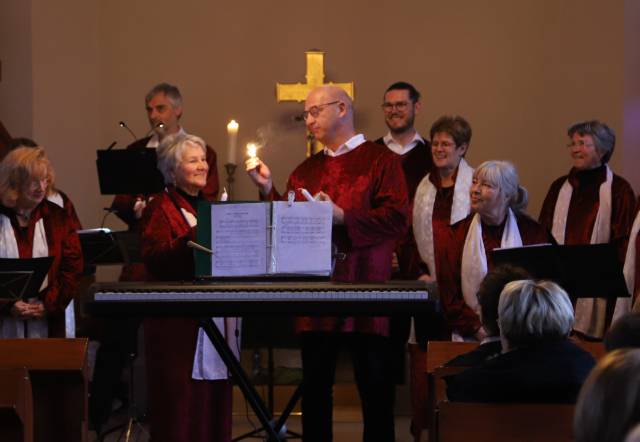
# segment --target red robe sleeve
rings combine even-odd
[[[207,145],[207,149],[206,158],[209,168],[207,183],[205,187],[201,192],[204,198],[209,201],[213,201],[217,200],[218,195],[219,191],[219,177],[217,167],[217,156],[215,150],[211,147]]]

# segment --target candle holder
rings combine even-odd
[[[234,176],[237,166],[236,164],[232,163],[228,163],[224,165],[226,171],[227,177],[226,177],[228,200],[230,201],[234,200],[233,184],[235,180]]]

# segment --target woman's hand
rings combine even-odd
[[[16,318],[24,320],[40,318],[44,317],[45,311],[43,303],[39,301],[32,303],[27,303],[23,301],[16,301],[11,308],[11,315]]]

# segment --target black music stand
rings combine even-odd
[[[629,297],[624,277],[615,246],[611,244],[567,245],[554,245],[552,244],[512,248],[496,249],[492,251],[494,265],[509,264],[521,267],[529,272],[534,278],[551,280],[562,286],[573,299],[580,298],[599,298],[614,299],[618,297]]]
[[[23,259],[15,258],[0,258],[0,298],[7,299],[13,302],[37,297],[43,282],[53,261],[53,257],[40,257],[38,258]]]
[[[130,194],[151,194],[161,192],[165,186],[164,180],[157,166],[156,150],[149,148],[137,149],[97,150],[97,168],[101,195]]]

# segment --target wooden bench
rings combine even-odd
[[[0,441],[7,442],[33,442],[33,414],[32,391],[28,370],[24,367],[20,368],[0,369]]]
[[[563,404],[500,404],[443,402],[438,405],[437,442],[446,442],[568,442],[573,441],[573,417],[575,406]]]

